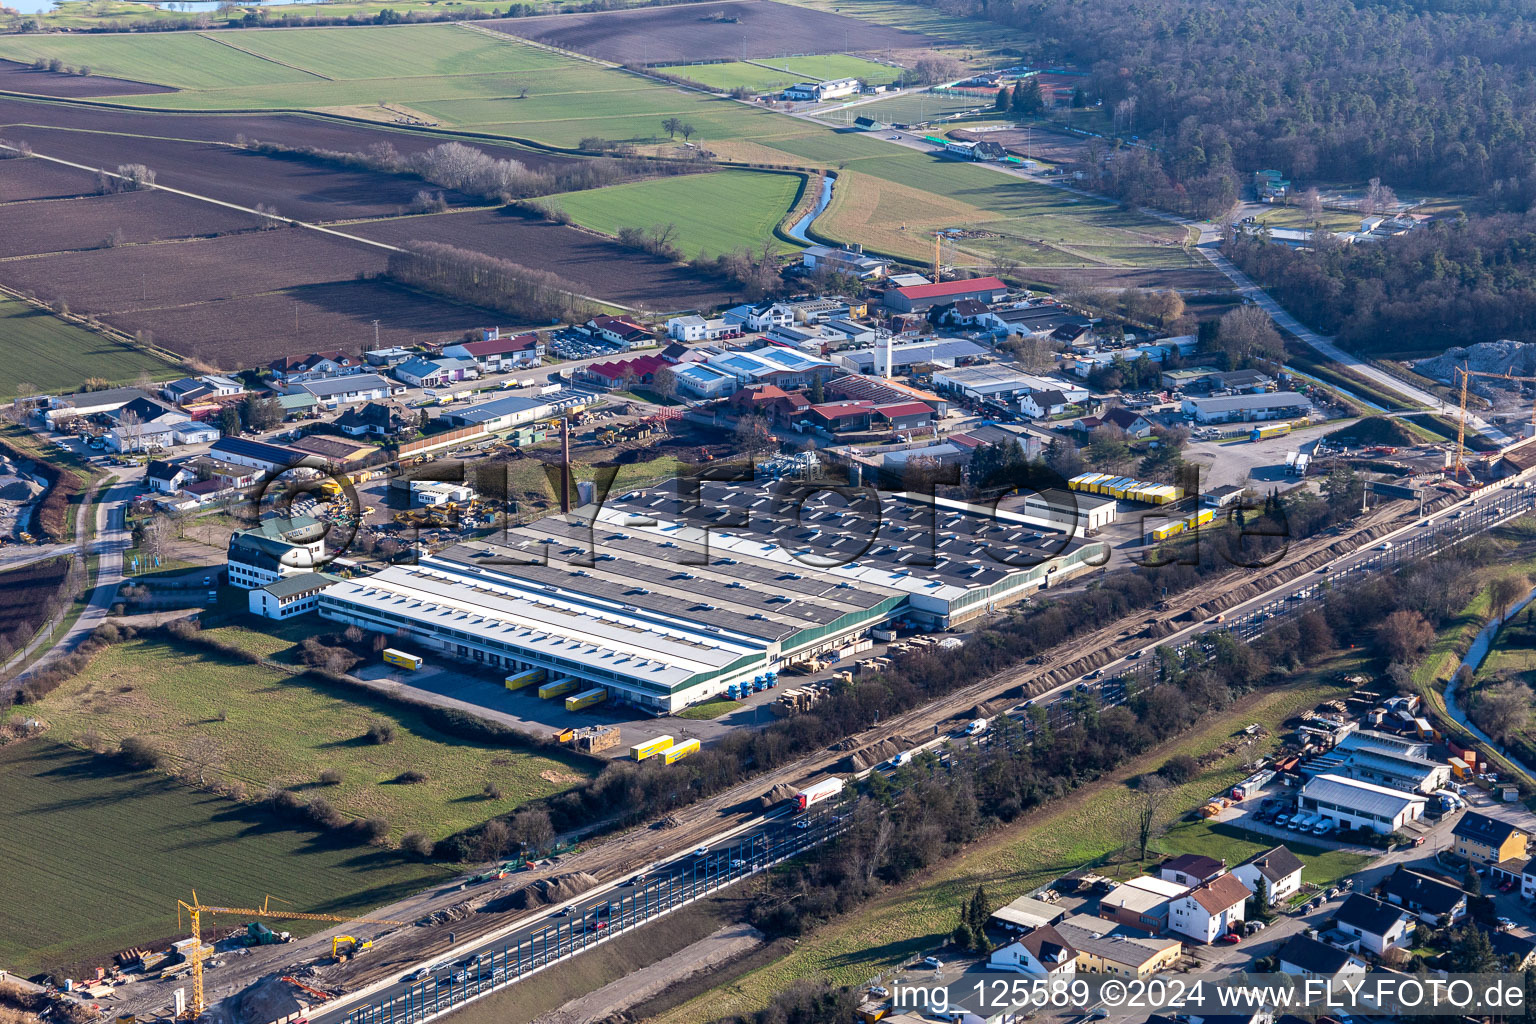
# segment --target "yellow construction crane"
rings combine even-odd
[[[1454,475],[1458,480],[1465,471],[1465,443],[1468,390],[1469,382],[1472,377],[1478,377],[1515,382],[1536,383],[1536,377],[1514,375],[1510,373],[1498,373],[1486,371],[1471,371],[1466,365],[1455,369],[1455,374],[1460,376],[1459,412],[1456,450],[1453,471]],[[1533,400],[1531,423],[1533,436],[1536,436],[1536,400]]]
[[[274,896],[265,897],[260,908],[244,908],[202,905],[194,889],[191,903],[178,899],[178,925],[184,909],[189,915],[192,942],[189,953],[192,969],[192,998],[184,1014],[185,1019],[196,1020],[205,1011],[201,930],[201,915],[221,913],[265,918],[397,925],[408,923],[403,921],[359,918],[343,916],[272,910],[268,907]]]

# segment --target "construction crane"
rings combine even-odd
[[[192,999],[183,1016],[189,1020],[197,1020],[205,1010],[201,929],[201,915],[219,913],[279,919],[324,921],[395,925],[409,923],[402,921],[271,910],[269,904],[275,898],[269,895],[265,897],[260,908],[245,908],[202,905],[194,889],[191,902],[178,899],[178,926],[184,909],[189,916],[192,942],[189,953],[192,969]]]
[[[1508,372],[1498,373],[1487,371],[1472,371],[1465,365],[1453,371],[1460,377],[1459,412],[1456,449],[1453,474],[1458,480],[1466,470],[1465,463],[1465,444],[1468,390],[1471,377],[1478,377],[1515,382],[1536,383],[1536,377],[1514,375]],[[1531,421],[1532,435],[1536,437],[1536,400],[1533,400]]]

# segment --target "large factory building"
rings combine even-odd
[[[923,628],[946,629],[1082,571],[1103,558],[1103,547],[1032,526],[887,495],[852,506],[827,491],[793,504],[756,484],[713,488],[702,502],[683,504],[672,488],[633,492],[609,500],[598,512],[590,505],[510,530],[495,542],[468,542],[368,577],[337,582],[320,596],[319,612],[328,619],[391,634],[401,632],[428,649],[509,672],[540,668],[608,689],[608,698],[657,713],[671,712],[726,692],[728,686],[838,648],[880,624],[902,619]]]

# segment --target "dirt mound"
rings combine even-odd
[[[862,771],[889,760],[904,749],[895,739],[886,739],[857,750],[851,757],[851,763],[856,771]]]
[[[1404,447],[1416,445],[1419,439],[1403,426],[1398,420],[1382,416],[1364,417],[1348,427],[1328,433],[1325,438],[1332,442],[1354,445],[1383,445]]]
[[[1474,344],[1467,348],[1456,347],[1447,350],[1439,356],[1415,362],[1412,367],[1418,373],[1444,383],[1455,383],[1455,369],[1465,366],[1472,370],[1498,374],[1531,375],[1536,371],[1536,345],[1507,340]]]
[[[241,993],[236,1001],[236,1010],[240,1024],[268,1024],[273,1021],[281,1020],[303,1011],[305,1007],[294,988],[274,975],[260,980]]]
[[[773,807],[793,797],[797,791],[796,787],[787,783],[778,783],[760,798],[760,805],[765,810]]]
[[[560,903],[575,897],[597,885],[599,879],[585,872],[574,872],[535,881],[489,900],[480,908],[480,912],[497,913],[512,910],[529,910]]]

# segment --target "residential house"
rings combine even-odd
[[[274,396],[282,410],[285,422],[314,416],[319,407],[319,403],[315,396],[307,392],[300,392],[292,394],[280,394]]]
[[[325,562],[325,525],[314,520],[298,518],[286,521],[271,519],[252,529],[235,531],[229,539],[227,555],[229,585],[249,590],[274,582],[279,579],[313,571]]]
[[[670,318],[664,323],[668,336],[679,342],[714,341],[737,337],[741,335],[741,324],[722,317],[707,319],[698,315],[684,315]],[[668,356],[669,360],[675,362],[680,360]]]
[[[334,421],[334,425],[343,433],[351,437],[364,437],[387,438],[403,431],[413,424],[406,410],[381,402],[370,402],[361,406],[355,406],[346,410]]]
[[[1021,414],[1031,419],[1038,419],[1065,414],[1071,407],[1071,404],[1062,392],[1055,390],[1043,390],[1024,394],[1019,400],[1019,409]]]
[[[1434,926],[1455,924],[1465,917],[1468,907],[1468,895],[1458,886],[1400,867],[1377,886],[1377,894],[1385,900],[1418,915],[1419,919]]]
[[[262,473],[250,466],[238,465],[208,456],[199,456],[186,463],[199,481],[214,482],[220,491],[235,491],[254,486],[261,479]]]
[[[1304,935],[1295,935],[1276,953],[1279,972],[1305,978],[1335,980],[1366,973],[1366,964],[1353,954]]]
[[[1211,943],[1224,934],[1237,930],[1245,918],[1245,909],[1249,891],[1239,880],[1229,874],[1222,874],[1195,887],[1185,894],[1171,901],[1169,907],[1168,930],[1200,942]]]
[[[1144,439],[1151,436],[1154,423],[1144,415],[1123,407],[1115,407],[1107,411],[1100,419],[1101,424],[1113,427],[1136,439]]]
[[[993,969],[1014,971],[1041,978],[1063,978],[1075,975],[1078,952],[1052,925],[1044,925],[997,949],[989,957],[988,966]]]
[[[1147,937],[1133,930],[1087,915],[1073,915],[1057,923],[1056,930],[1078,951],[1077,970],[1124,977],[1145,978],[1168,968],[1178,960],[1183,950],[1183,943],[1177,939]]]
[[[176,465],[160,460],[151,460],[146,467],[144,479],[149,490],[160,493],[173,494],[180,490],[185,484],[196,480],[196,473],[185,465]]]
[[[290,385],[361,372],[366,367],[363,361],[337,350],[298,356],[287,356],[268,363],[268,368],[276,381]]]
[[[586,327],[600,338],[628,349],[650,345],[655,341],[651,332],[641,325],[626,317],[615,317],[604,314],[596,317],[586,322]]]
[[[792,325],[795,321],[794,311],[787,304],[775,302],[739,305],[725,311],[723,318],[729,323],[737,324],[742,332],[764,332],[773,327]]]
[[[499,328],[481,328],[479,340],[446,346],[442,353],[444,357],[474,360],[481,372],[487,374],[504,372],[522,367],[539,365],[546,354],[546,344],[536,332],[502,336]]]
[[[1519,974],[1536,964],[1536,941],[1529,937],[1516,935],[1510,932],[1493,932],[1488,936],[1494,953],[1505,963],[1507,973]]]
[[[440,358],[434,359],[418,356],[393,367],[391,372],[396,379],[412,387],[439,388],[461,381],[480,377],[480,367],[476,360],[470,357],[458,358]]]
[[[1469,810],[1464,813],[1453,829],[1453,851],[1456,855],[1474,863],[1487,865],[1529,856],[1527,845],[1531,835],[1514,824]]]
[[[1101,898],[1099,906],[1099,917],[1153,934],[1161,933],[1168,928],[1171,903],[1188,893],[1188,887],[1159,878],[1140,875],[1112,889]]]
[[[746,386],[730,396],[728,405],[742,414],[766,416],[775,422],[786,423],[791,422],[807,411],[812,404],[802,392],[788,392],[772,384]]]
[[[317,609],[319,593],[341,580],[333,575],[317,572],[303,572],[286,576],[250,590],[248,594],[248,610],[253,614],[276,620],[283,620]]]
[[[1274,905],[1300,890],[1303,862],[1284,845],[1278,845],[1270,849],[1255,855],[1233,869],[1232,874],[1240,880],[1251,893],[1258,896],[1261,878],[1266,891],[1268,904]]]
[[[1162,879],[1192,888],[1210,881],[1224,874],[1227,870],[1225,861],[1197,854],[1190,853],[1176,856],[1162,863],[1159,867],[1159,875]]]
[[[1358,940],[1360,947],[1379,956],[1384,956],[1389,949],[1408,948],[1418,920],[1401,906],[1380,901],[1359,893],[1353,893],[1341,905],[1334,918],[1334,927],[1339,931]]]
[[[927,310],[936,305],[957,302],[968,298],[987,303],[997,302],[1005,296],[1008,289],[1006,284],[996,277],[983,277],[978,278],[904,287],[887,288],[883,301],[888,308],[902,313]]]

